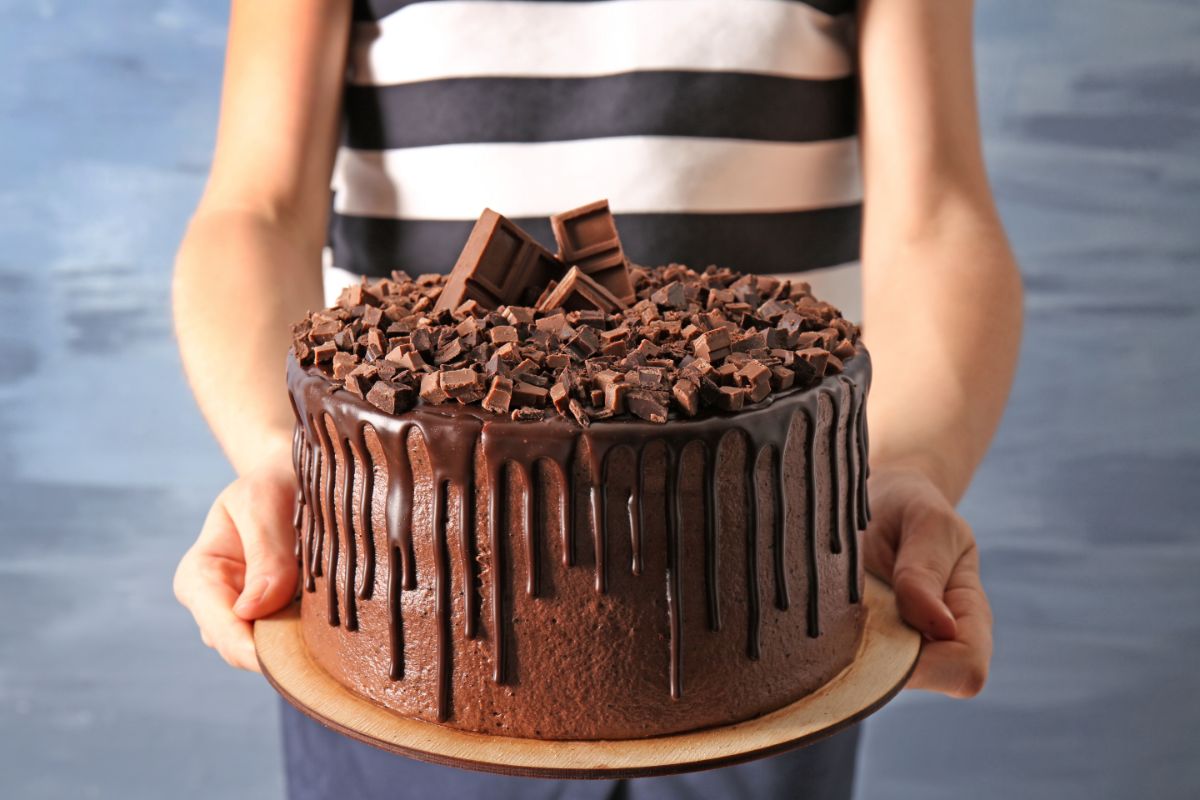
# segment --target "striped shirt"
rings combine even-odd
[[[383,275],[396,267],[415,273],[448,271],[481,209],[491,206],[552,246],[547,216],[604,197],[610,200],[627,254],[637,263],[719,264],[750,272],[795,272],[843,265],[858,259],[862,193],[858,158],[853,0],[356,0],[343,105],[343,132],[334,175],[330,240],[333,264],[356,274]]]

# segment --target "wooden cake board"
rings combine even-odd
[[[294,706],[327,727],[374,746],[423,761],[469,769],[528,777],[606,779],[653,776],[727,766],[810,744],[871,715],[899,692],[914,669],[922,637],[900,619],[892,591],[881,581],[868,574],[864,599],[868,614],[864,635],[856,659],[820,690],[766,716],[730,725],[692,732],[631,740],[545,741],[466,732],[405,717],[378,706],[344,688],[311,660],[303,643],[297,603],[255,624],[254,633],[259,662],[268,681]]]

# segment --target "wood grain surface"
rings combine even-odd
[[[510,775],[579,778],[622,778],[661,775],[733,764],[813,743],[874,712],[899,692],[914,667],[920,647],[920,635],[900,620],[890,588],[868,575],[865,599],[868,611],[866,629],[856,660],[819,691],[767,716],[724,727],[647,739],[583,741],[543,741],[465,732],[401,716],[350,692],[316,665],[309,656],[301,635],[298,604],[256,623],[255,640],[264,675],[289,702],[324,725],[377,747],[425,761]]]

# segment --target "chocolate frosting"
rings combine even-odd
[[[860,346],[840,374],[829,375],[814,388],[771,393],[761,402],[731,414],[706,407],[696,416],[659,424],[631,418],[593,421],[587,428],[564,416],[531,423],[493,414],[475,405],[421,404],[402,414],[391,414],[338,386],[320,371],[289,357],[287,377],[297,421],[293,455],[299,481],[295,519],[307,621],[321,579],[326,625],[360,636],[360,605],[385,604],[387,621],[386,675],[360,674],[351,687],[387,704],[414,708],[413,698],[395,702],[385,684],[404,685],[407,676],[435,674],[427,718],[448,724],[479,728],[477,709],[461,715],[455,673],[456,649],[480,637],[480,609],[486,605],[491,652],[489,681],[510,696],[543,677],[523,671],[506,652],[516,637],[538,636],[538,630],[515,625],[514,606],[540,602],[546,570],[574,571],[582,547],[590,547],[593,592],[601,597],[611,592],[613,569],[664,587],[668,662],[664,686],[674,704],[689,696],[690,676],[706,664],[684,662],[684,634],[696,629],[682,618],[691,567],[703,571],[704,628],[720,633],[732,614],[745,616],[744,660],[755,663],[776,640],[764,637],[762,600],[786,615],[801,614],[808,637],[836,643],[837,651],[811,670],[826,680],[852,657],[862,616],[837,616],[839,630],[823,637],[822,600],[832,589],[822,583],[822,551],[847,560],[842,602],[859,605],[862,574],[857,533],[868,521],[865,395],[870,381],[870,358]],[[747,509],[744,586],[736,591],[722,583],[723,534],[717,507],[731,478],[718,468],[717,452],[726,437],[742,437],[746,447],[744,482]],[[692,446],[703,450],[703,558],[682,555],[684,452]],[[610,465],[619,451],[636,458],[636,472],[623,503],[630,556],[628,563],[610,563]],[[539,730],[511,726],[506,733],[568,739],[632,734],[608,716],[604,725],[554,719],[555,709],[543,709]],[[641,463],[650,445],[664,447],[665,537],[647,539],[647,474]],[[406,646],[403,593],[431,590],[435,641]],[[804,491],[785,482],[783,457],[795,416],[804,416]],[[408,436],[416,430],[424,443],[432,486],[426,509],[415,491]],[[713,724],[764,712],[761,699],[742,708],[710,709],[697,724]],[[829,530],[819,533],[817,479],[831,482]],[[372,534],[379,480],[384,482],[385,551],[376,553],[380,540]],[[797,597],[788,577],[795,547],[803,549],[805,592]],[[773,527],[769,557],[759,552],[757,516],[766,513]],[[542,563],[549,523],[559,534],[560,564]],[[507,555],[520,560],[524,583],[517,595],[503,591],[512,568]],[[414,543],[414,512],[428,516],[434,541]],[[765,491],[755,475],[762,455],[771,459],[774,483]],[[806,507],[802,537],[785,523],[800,502]],[[578,530],[575,496],[586,497],[586,525]],[[385,575],[386,597],[375,597],[377,563]],[[557,509],[546,507],[548,477],[560,498]],[[771,587],[761,586],[763,557],[771,558]],[[830,423],[820,424],[821,399],[833,409]],[[430,548],[432,557],[418,569],[417,546]],[[649,563],[663,564],[665,575],[646,574]],[[796,675],[792,691],[815,689]],[[315,631],[309,646],[329,642],[326,634]],[[454,585],[463,594],[457,606],[451,595]],[[482,520],[479,541],[470,520]],[[640,735],[669,732],[641,727]],[[481,495],[487,508],[472,507]],[[689,724],[671,719],[663,727]],[[378,668],[364,661],[364,674]]]

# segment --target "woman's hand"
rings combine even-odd
[[[978,551],[971,529],[927,475],[914,468],[886,467],[873,470],[869,484],[872,518],[864,537],[865,568],[893,585],[902,617],[925,636],[921,656],[907,687],[939,692],[964,699],[980,693],[986,681],[992,652],[992,614],[980,580]]]
[[[215,500],[198,538],[179,563],[174,580],[175,596],[194,616],[204,643],[218,652],[231,666],[259,672],[250,622],[283,608],[294,596],[298,575],[294,549],[295,534],[292,522],[296,485],[289,452],[278,452],[228,485]]]

